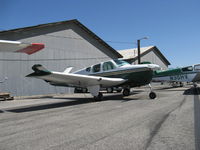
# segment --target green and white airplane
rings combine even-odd
[[[200,82],[200,64],[196,64],[196,65],[184,67],[173,69],[166,70],[164,71],[158,70],[154,72],[154,74],[153,81],[160,82],[169,82],[173,83],[173,82],[177,83],[188,82],[193,82],[193,83],[195,87],[197,86],[196,83],[199,82]]]
[[[75,72],[71,73],[72,67],[68,68],[63,72],[58,72],[50,71],[46,69],[41,65],[37,64],[31,68],[35,71],[26,77],[32,77],[44,80],[45,81],[52,85],[61,86],[80,88],[87,88],[92,95],[94,96],[95,100],[100,100],[103,98],[103,94],[99,91],[103,88],[107,88],[122,87],[124,96],[128,96],[130,93],[130,88],[149,84],[151,82],[153,75],[153,70],[161,68],[155,64],[148,64],[132,65],[124,61],[120,60],[109,60],[111,61],[102,62],[98,64],[85,68]],[[148,96],[152,99],[156,98],[156,95],[152,90]]]

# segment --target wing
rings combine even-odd
[[[0,40],[0,52],[18,52],[25,53],[29,55],[34,53],[44,48],[44,44],[40,43],[23,43],[18,41],[14,41]]]
[[[32,68],[35,72],[28,75],[26,76],[28,77],[32,77],[42,79],[50,83],[50,84],[57,85],[67,86],[78,87],[90,87],[98,85],[102,87],[109,87],[119,85],[125,82],[126,80],[119,78],[111,78],[96,76],[85,75],[77,74],[62,72],[57,72],[49,71],[42,66],[40,65],[34,65]]]

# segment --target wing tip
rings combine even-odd
[[[25,53],[29,55],[30,55],[39,51],[43,49],[44,47],[45,49],[45,45],[42,43],[32,43],[31,45],[25,48],[21,49],[15,52],[20,52]]]

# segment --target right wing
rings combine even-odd
[[[30,55],[44,48],[44,44],[42,43],[25,43],[17,41],[16,41],[0,40],[0,52],[18,52],[25,53],[29,55]]]

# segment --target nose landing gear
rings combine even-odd
[[[123,92],[123,96],[129,96],[130,94],[130,89],[128,88],[124,88]]]
[[[149,94],[149,98],[151,99],[155,99],[157,97],[156,93],[152,91],[152,88],[150,83],[149,86],[151,92]]]

